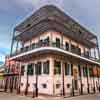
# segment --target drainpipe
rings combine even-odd
[[[100,93],[99,84],[99,76],[98,67],[96,68],[97,70],[97,74],[98,82],[98,86],[97,87]]]
[[[27,76],[26,80],[27,78],[26,83],[25,94],[26,96],[28,93],[28,70],[27,71]],[[27,65],[27,70],[28,68],[28,67]]]
[[[81,87],[81,95],[83,95],[83,91],[82,80],[81,69],[80,65],[78,66],[79,68],[78,67],[79,71],[79,74]]]
[[[93,79],[93,86],[94,84],[93,89],[94,94],[96,92],[95,87],[94,75],[93,71],[93,67],[92,65],[92,69]]]
[[[17,89],[17,93],[20,94],[20,90],[21,80],[21,62],[19,60],[20,66],[17,79],[18,83],[16,84],[18,85]]]

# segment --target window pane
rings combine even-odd
[[[54,74],[61,74],[61,62],[59,61],[54,61]]]
[[[49,74],[49,61],[47,61],[43,63],[43,73],[45,74]]]
[[[32,64],[29,64],[27,67],[27,74],[29,75],[33,75],[33,68]]]
[[[83,67],[83,76],[86,77],[87,75],[87,67]]]
[[[70,75],[70,64],[65,63],[65,75]]]

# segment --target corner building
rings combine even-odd
[[[38,10],[32,15],[14,28],[14,31],[12,40],[10,60],[19,63],[20,73],[18,74],[19,78],[18,84],[20,91],[21,94],[30,95],[38,95],[65,96],[71,96],[85,94],[91,93],[95,93],[100,91],[100,61],[99,63],[100,56],[97,36],[90,32],[58,8],[52,5],[46,5]],[[12,88],[13,90],[13,85]]]

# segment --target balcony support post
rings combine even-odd
[[[80,84],[81,88],[80,94],[83,95],[83,91],[82,78],[81,67],[79,63],[78,68],[80,80]]]
[[[29,46],[31,50],[32,48],[32,40],[30,40],[30,46]]]
[[[71,40],[69,40],[69,50],[71,53]]]
[[[96,92],[95,87],[94,75],[93,67],[95,66],[91,65],[92,69],[92,73],[93,81],[93,92],[95,93]]]
[[[91,49],[89,49],[89,57],[93,56],[91,54]]]
[[[63,61],[61,61],[61,65],[62,71],[61,70],[62,74],[62,97],[66,96],[65,95],[65,86],[64,88],[65,83],[64,80],[65,82],[64,77],[65,73],[64,75],[65,70],[63,64],[64,66]]]
[[[61,33],[61,48],[64,49],[63,44],[63,33]]]
[[[15,30],[14,28],[13,33],[11,45],[10,57],[12,55],[14,42]]]
[[[87,71],[87,92],[90,93],[89,84],[89,69],[86,63]]]
[[[52,46],[53,38],[53,34],[51,30],[50,34],[50,38],[49,45]]]
[[[98,67],[95,69],[97,69],[97,73],[98,81],[98,90],[100,93],[100,89],[99,84],[100,84],[99,79],[99,74]]]
[[[94,47],[94,57],[96,60],[96,52]]]
[[[18,52],[18,48],[19,42],[17,40],[16,50],[16,54]]]

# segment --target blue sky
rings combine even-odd
[[[99,42],[100,40],[100,0],[0,0],[0,61],[4,61],[4,56],[10,52],[11,38],[13,29],[18,23],[22,21],[27,17],[32,14],[35,10],[44,5],[49,4],[53,4],[59,7],[60,8],[77,21],[91,31],[98,36]]]

